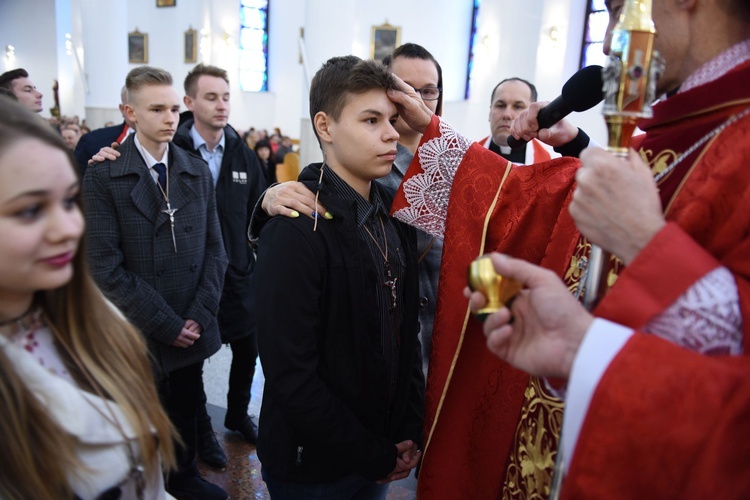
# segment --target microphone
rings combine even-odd
[[[597,65],[592,65],[584,68],[575,73],[563,86],[561,95],[539,111],[537,118],[540,130],[551,127],[573,111],[578,112],[585,111],[595,106],[603,100],[604,96],[603,92],[602,67]],[[507,140],[509,146],[513,149],[521,147],[528,142],[523,139],[517,139],[511,134]]]

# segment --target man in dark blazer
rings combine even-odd
[[[213,184],[204,162],[170,143],[176,130],[180,103],[168,72],[145,66],[131,70],[126,80],[128,94],[127,115],[136,125],[137,132],[124,141],[120,148],[121,158],[90,167],[84,176],[83,189],[88,229],[89,261],[95,279],[106,295],[144,334],[153,358],[161,398],[185,446],[177,446],[177,470],[170,474],[166,489],[177,498],[228,499],[224,490],[202,479],[195,466],[196,412],[199,405],[203,361],[218,350],[221,342],[216,318],[227,262],[216,212]]]
[[[119,144],[123,142],[128,135],[134,131],[134,124],[126,117],[125,108],[127,101],[127,88],[123,87],[121,93],[121,104],[118,106],[125,121],[121,124],[94,130],[83,135],[79,140],[74,153],[80,169],[81,179],[85,174],[86,169],[93,156],[97,154],[103,147],[109,147],[115,142]]]
[[[202,157],[207,163],[215,185],[216,204],[226,252],[229,260],[218,316],[222,342],[230,344],[232,351],[232,359],[227,397],[227,411],[224,424],[227,429],[238,431],[251,444],[257,444],[257,427],[248,414],[253,376],[258,355],[255,324],[254,288],[251,283],[255,262],[251,247],[247,244],[246,233],[254,205],[267,186],[261,167],[255,154],[228,123],[230,108],[230,89],[226,71],[218,67],[199,64],[186,76],[184,101],[192,116],[179,126],[173,143]],[[204,403],[198,412],[198,435],[197,448],[199,457],[210,465],[221,468],[227,465],[226,456],[217,441]]]

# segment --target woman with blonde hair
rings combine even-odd
[[[171,425],[159,402],[146,349],[140,334],[108,303],[89,275],[81,242],[84,224],[78,199],[79,183],[72,157],[58,134],[35,116],[9,100],[0,98],[0,287],[0,441],[0,495],[2,499],[128,498],[165,499],[162,464],[171,467],[174,461]]]

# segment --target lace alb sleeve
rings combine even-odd
[[[658,336],[691,350],[708,355],[738,355],[743,353],[743,318],[740,310],[738,290],[732,274],[726,267],[719,267],[704,276],[675,301],[669,308],[654,318],[645,326],[644,331]]]
[[[394,212],[394,217],[424,231],[437,238],[443,238],[451,188],[456,172],[472,142],[459,134],[448,124],[441,119],[439,127],[440,135],[424,143],[417,151],[419,161],[423,171],[407,179],[402,186],[408,206]]]

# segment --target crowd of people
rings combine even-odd
[[[443,68],[424,46],[406,42],[381,63],[344,55],[327,60],[310,83],[309,116],[325,161],[305,166],[297,181],[276,183],[275,168],[295,146],[279,130],[238,132],[230,124],[230,77],[224,69],[199,63],[187,76],[180,94],[168,72],[151,66],[136,67],[126,75],[120,98],[123,121],[88,133],[75,117],[52,125],[38,118],[43,98],[22,68],[0,74],[0,397],[6,414],[0,419],[0,498],[132,498],[227,499],[228,492],[200,476],[196,460],[221,470],[229,464],[206,409],[202,365],[225,343],[232,349],[224,427],[256,446],[268,492],[273,499],[385,499],[391,483],[418,471],[417,498],[745,498],[750,490],[750,367],[744,349],[750,289],[750,186],[744,164],[750,152],[750,7],[742,0],[654,1],[655,46],[666,62],[651,118],[641,120],[628,157],[613,156],[565,119],[541,130],[537,119],[542,108],[533,83],[514,76],[501,80],[491,93],[488,136],[474,143],[442,119]],[[478,319],[488,297],[467,287],[466,270],[474,258],[487,254],[496,273],[524,285],[512,302]],[[580,305],[593,244],[609,252],[607,292],[592,312]],[[257,358],[262,364],[266,381],[259,420],[248,414]],[[628,2],[609,0],[608,54],[614,25]],[[510,135],[530,142],[515,151],[507,145]]]

